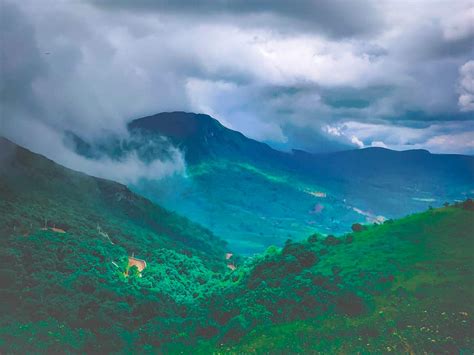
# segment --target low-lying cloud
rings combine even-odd
[[[76,23],[64,25],[65,33],[57,35],[50,43],[41,45],[36,38],[36,32],[26,13],[18,7],[10,3],[2,3],[0,29],[2,33],[1,49],[2,53],[0,86],[2,103],[1,108],[0,134],[67,167],[95,176],[115,180],[126,184],[138,182],[142,178],[157,179],[174,174],[185,173],[184,155],[177,149],[169,145],[166,153],[152,161],[144,161],[133,151],[119,159],[103,156],[97,159],[89,159],[75,152],[69,145],[65,144],[65,132],[74,131],[92,140],[112,134],[118,135],[122,139],[127,139],[128,135],[124,124],[140,103],[140,88],[128,80],[127,73],[122,73],[121,77],[114,78],[120,67],[113,72],[104,72],[102,67],[96,66],[96,54],[104,55],[103,60],[113,59],[114,49],[100,40],[92,46],[98,53],[87,53],[93,48],[83,48],[65,40],[69,35],[80,40],[86,29],[81,29],[76,33],[68,33]],[[113,89],[114,85],[128,87],[128,95],[124,92],[118,92]],[[89,65],[84,65],[89,59],[94,61]],[[48,27],[45,31],[54,30]]]
[[[156,136],[152,142],[149,138],[140,137],[140,142],[135,142],[145,149],[158,143],[164,152],[155,158],[150,160],[139,156],[138,151],[134,150],[126,151],[120,157],[114,157],[107,154],[101,154],[93,158],[89,158],[79,153],[69,144],[62,131],[55,130],[41,122],[28,119],[15,120],[15,127],[5,127],[8,134],[8,138],[18,144],[40,153],[60,164],[69,168],[94,176],[109,179],[126,184],[136,184],[142,179],[159,179],[176,174],[185,174],[186,167],[184,153],[170,145],[163,145]],[[137,140],[137,135],[132,138],[122,135],[120,139],[132,139]],[[24,132],[35,132],[36,137],[32,138]]]
[[[90,175],[109,179],[126,184],[136,184],[142,179],[154,180],[159,179],[176,174],[184,174],[185,170],[185,164],[183,155],[178,151],[174,151],[172,159],[164,160],[157,159],[150,162],[145,162],[138,157],[136,153],[132,152],[122,160],[115,160],[105,157],[97,160],[87,159],[77,155],[67,156],[62,159],[67,164],[78,170],[86,173]]]

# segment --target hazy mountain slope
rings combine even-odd
[[[223,235],[233,249],[243,254],[250,254],[260,252],[270,245],[282,245],[288,239],[301,239],[316,231],[327,233],[341,233],[347,231],[355,221],[365,221],[366,217],[358,213],[342,202],[342,198],[329,192],[325,198],[315,196],[310,193],[328,190],[317,184],[281,170],[262,167],[255,164],[226,160],[210,160],[198,164],[188,166],[186,177],[175,176],[157,181],[145,180],[131,187],[143,195],[161,202],[167,208],[181,213],[209,228],[219,235]]]
[[[461,155],[433,154],[423,150],[415,150],[398,152],[382,148],[368,148],[357,150],[315,155],[299,151],[294,153],[294,159],[308,175],[319,181],[325,181],[329,185],[342,192],[358,206],[391,217],[396,217],[425,208],[430,204],[440,205],[446,201],[465,198],[474,194],[474,157]]]
[[[281,244],[288,238],[299,239],[312,231],[340,233],[348,231],[353,222],[373,222],[379,216],[393,218],[425,209],[430,205],[440,205],[445,202],[472,196],[474,188],[474,158],[469,156],[431,154],[425,151],[411,151],[399,152],[378,148],[371,148],[327,154],[312,154],[300,151],[289,153],[280,152],[224,127],[217,121],[206,115],[178,112],[153,115],[132,121],[129,126],[132,132],[148,141],[164,136],[185,153],[188,166],[186,178],[176,176],[163,181],[142,181],[132,187],[139,192],[173,210],[203,224],[218,234],[222,235],[241,253],[252,253],[272,244]],[[316,196],[313,192],[324,192],[326,197]]]

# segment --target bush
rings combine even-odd
[[[249,325],[248,323],[242,315],[239,315],[231,320],[227,325],[224,330],[224,335],[221,340],[225,343],[232,343],[237,341],[241,338],[247,333]]]
[[[317,258],[314,252],[311,251],[306,248],[304,244],[296,243],[294,244],[288,245],[283,248],[282,255],[285,256],[294,256],[303,268],[309,267],[313,265],[317,262]]]
[[[347,293],[337,298],[336,305],[336,310],[340,313],[350,317],[358,316],[364,313],[366,309],[366,307],[362,298],[353,293]]]
[[[351,228],[352,228],[352,231],[356,232],[360,232],[364,230],[364,226],[363,225],[359,223],[354,223],[356,224],[353,224]]]
[[[341,240],[332,235],[330,235],[326,237],[322,243],[327,246],[331,246],[340,244],[341,242]]]

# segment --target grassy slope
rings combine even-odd
[[[332,275],[336,274],[355,291],[369,301],[370,311],[360,316],[350,317],[334,314],[327,314],[308,320],[258,328],[242,339],[237,346],[219,349],[239,353],[256,352],[269,353],[317,352],[330,353],[381,352],[455,352],[464,349],[474,350],[473,334],[474,262],[472,255],[474,248],[474,223],[473,212],[458,208],[448,207],[411,216],[357,233],[352,243],[336,245],[328,248],[320,243],[306,243],[307,247],[314,251],[329,250],[311,270],[312,274]]]
[[[384,184],[373,183],[373,176],[360,173],[359,179],[354,172],[348,173],[349,177],[356,175],[353,181],[349,178],[343,181],[339,178],[331,179],[298,173],[292,170],[274,167],[258,162],[218,159],[208,159],[187,167],[187,177],[173,176],[165,182],[144,181],[133,187],[138,192],[174,211],[191,219],[205,226],[228,241],[233,249],[244,255],[250,255],[260,252],[270,245],[282,245],[288,239],[301,240],[313,232],[340,234],[348,232],[350,224],[358,222],[364,223],[381,215],[388,218],[424,210],[431,204],[439,206],[446,200],[450,201],[465,196],[460,191],[470,191],[468,186],[452,184],[448,189],[445,185],[451,180],[438,177],[440,184],[428,183],[429,177],[422,174],[412,177],[406,174],[386,173],[369,169],[375,175],[379,173],[385,177],[380,179]],[[310,194],[311,191],[322,191],[327,193],[327,198],[318,198]],[[426,191],[427,186],[438,189],[438,194],[432,191]],[[325,174],[324,164],[320,164],[321,175]],[[426,201],[413,200],[422,198],[427,197]]]

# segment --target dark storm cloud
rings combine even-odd
[[[20,107],[24,110],[28,111],[41,110],[41,105],[37,103],[32,88],[32,84],[35,79],[46,74],[46,66],[42,59],[38,48],[34,38],[34,28],[28,21],[27,17],[16,7],[9,3],[0,2],[0,43],[1,47],[0,64],[0,91],[2,107],[2,116],[6,114],[9,109],[13,107]]]
[[[381,2],[361,1],[122,1],[78,1],[28,0],[17,2],[1,0],[1,111],[0,133],[52,157],[64,150],[63,135],[66,130],[91,139],[110,134],[126,136],[125,125],[131,119],[163,111],[184,110],[211,114],[227,126],[241,131],[248,136],[288,149],[295,147],[317,151],[347,147],[378,145],[402,149],[406,146],[428,147],[437,151],[470,151],[467,135],[472,132],[474,101],[472,82],[474,76],[472,6],[468,0],[406,3],[395,0]],[[86,163],[68,155],[57,159],[85,170]],[[134,177],[144,168],[137,162],[131,162]]]
[[[447,38],[443,33],[443,29],[439,23],[431,22],[432,23],[422,24],[418,27],[407,30],[405,36],[410,39],[399,43],[398,50],[403,57],[405,61],[410,60],[414,61],[427,60],[436,60],[446,58],[455,58],[467,56],[472,56],[474,53],[474,48],[473,44],[474,38],[474,33],[458,38]]]
[[[184,171],[184,162],[182,153],[171,147],[165,160],[156,160],[146,164],[132,153],[120,161],[116,161],[106,158],[98,160],[90,160],[78,155],[65,146],[64,133],[72,128],[93,135],[107,134],[107,130],[120,131],[123,123],[119,110],[114,118],[109,109],[119,104],[118,96],[100,104],[93,92],[99,85],[94,81],[100,78],[97,72],[104,71],[102,67],[88,74],[89,67],[85,63],[90,49],[100,54],[101,58],[94,58],[92,65],[97,65],[97,61],[106,61],[114,55],[112,48],[108,48],[102,38],[93,38],[89,27],[77,29],[72,28],[77,24],[74,14],[64,22],[65,18],[48,17],[42,20],[53,21],[43,27],[43,33],[39,35],[34,26],[28,13],[15,4],[1,1],[0,6],[0,50],[0,136],[4,136],[19,144],[45,155],[66,166],[97,176],[109,178],[126,183],[135,181],[143,177],[158,177]],[[113,87],[118,81],[109,82],[103,81],[101,90],[114,96]],[[47,40],[41,45],[38,37],[47,34]],[[53,31],[58,24],[63,31]],[[145,140],[142,144],[151,144]],[[74,38],[75,42],[69,41]]]
[[[296,126],[289,123],[284,125],[283,129],[288,140],[286,145],[282,146],[307,151],[312,151],[320,153],[325,153],[346,150],[354,148],[350,143],[333,136],[329,137],[320,130],[315,131],[313,127]]]
[[[256,0],[252,1],[242,0],[177,0],[173,1],[161,0],[138,0],[134,1],[120,0],[91,0],[94,4],[108,8],[115,8],[130,11],[152,11],[205,18],[224,16],[226,21],[232,21],[232,16],[238,16],[240,21],[246,21],[251,24],[263,27],[270,27],[274,30],[292,31],[297,30],[320,32],[332,37],[350,37],[373,34],[380,30],[381,17],[371,0],[320,0],[316,1],[310,0],[291,1],[283,0]]]

